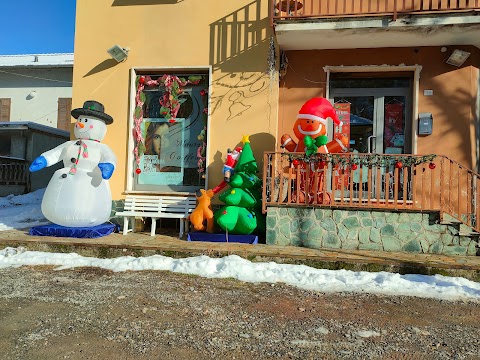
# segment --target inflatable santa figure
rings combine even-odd
[[[326,134],[327,130],[327,118],[331,118],[336,126],[342,126],[342,122],[338,118],[334,108],[328,100],[324,98],[312,98],[303,105],[299,112],[293,129],[294,133],[298,140],[298,144],[290,135],[286,134],[281,137],[281,146],[291,152],[305,152],[308,154],[317,153],[339,153],[348,151],[348,137],[337,132],[334,136],[334,140],[328,142]]]
[[[230,181],[230,177],[233,175],[235,166],[238,160],[238,158],[242,150],[242,148],[241,147],[237,147],[232,152],[229,148],[227,151],[227,156],[226,160],[224,164],[223,172],[224,176],[224,180],[225,182],[229,182]]]
[[[52,223],[68,227],[91,227],[102,224],[109,220],[112,204],[111,193],[108,180],[112,175],[116,164],[116,158],[113,152],[107,145],[100,143],[106,135],[107,125],[113,122],[112,117],[104,112],[104,106],[96,101],[86,101],[82,108],[72,110],[71,114],[77,121],[74,127],[74,133],[76,140],[66,142],[53,149],[46,152],[34,160],[30,167],[30,171],[34,172],[62,161],[64,166],[55,172],[46,189],[42,202],[41,208],[44,215]]]

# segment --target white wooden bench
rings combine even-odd
[[[135,217],[148,217],[152,219],[151,230],[151,236],[155,236],[156,226],[156,220],[163,218],[176,218],[180,220],[180,229],[179,238],[183,236],[184,230],[189,228],[187,218],[196,206],[196,198],[187,196],[149,195],[127,195],[125,200],[124,211],[116,212],[116,216],[120,216],[124,217],[123,235],[126,235],[128,231],[134,232],[135,222]],[[131,228],[129,228],[129,220],[131,220]]]

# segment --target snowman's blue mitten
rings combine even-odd
[[[45,157],[43,156],[39,156],[33,161],[29,168],[30,172],[34,172],[42,169],[46,167],[47,165],[47,161]]]
[[[98,166],[100,169],[102,173],[102,178],[106,180],[107,180],[112,176],[114,169],[114,165],[110,163],[99,163]]]

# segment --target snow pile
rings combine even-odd
[[[37,191],[23,195],[8,195],[10,196],[0,198],[0,231],[18,229],[26,229],[35,226],[49,223],[42,214],[41,209],[41,203],[45,189],[39,189]]]
[[[235,255],[219,258],[200,256],[181,259],[175,259],[158,255],[146,257],[122,257],[110,259],[103,259],[81,256],[74,253],[69,254],[28,251],[22,247],[14,248],[8,247],[0,251],[0,268],[43,265],[55,266],[57,270],[81,267],[95,267],[115,271],[138,271],[147,270],[168,271],[186,274],[192,274],[209,278],[233,278],[247,282],[283,283],[312,291],[327,292],[346,292],[412,296],[450,300],[466,300],[480,302],[480,284],[463,278],[446,277],[439,275],[434,276],[416,275],[405,275],[383,272],[375,273],[317,269],[302,265],[278,264],[273,262],[265,263],[252,262]],[[44,190],[39,190],[30,194],[0,198],[0,230],[23,229],[49,222],[43,216],[40,208]],[[374,334],[364,334],[364,336],[374,336]]]
[[[168,271],[186,274],[191,274],[209,278],[234,278],[241,281],[256,283],[262,282],[273,283],[283,283],[308,290],[323,292],[346,292],[412,296],[450,300],[463,300],[480,301],[480,284],[463,278],[447,277],[439,275],[432,276],[418,275],[403,275],[384,272],[371,273],[367,272],[356,272],[345,270],[333,270],[317,269],[302,265],[251,262],[238,256],[233,255],[222,258],[212,258],[205,256],[199,256],[181,259],[175,259],[159,255],[138,258],[129,256],[110,259],[101,259],[83,256],[73,253],[68,254],[27,251],[22,248],[7,248],[0,251],[0,268],[25,266],[44,265],[56,266],[56,271],[78,267],[95,267],[115,271],[140,271],[145,270]]]

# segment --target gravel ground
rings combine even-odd
[[[280,284],[249,284],[230,279],[223,280],[203,278],[166,272],[132,272],[114,273],[99,269],[83,269],[55,271],[50,268],[32,267],[0,270],[0,359],[274,359],[480,359],[480,303],[452,302],[406,297],[392,297],[363,294],[329,294],[307,291]]]

